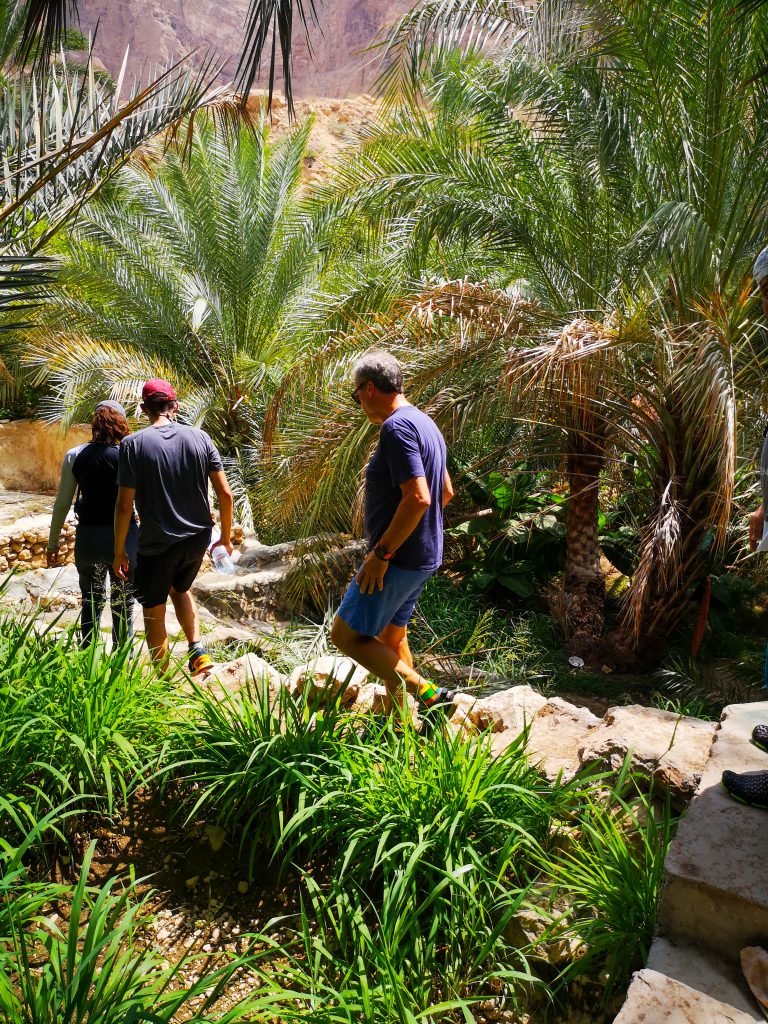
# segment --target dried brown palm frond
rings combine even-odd
[[[718,301],[705,310],[710,318],[683,325],[668,324],[656,333],[652,357],[637,368],[632,414],[636,456],[655,488],[655,510],[642,535],[635,573],[626,595],[617,643],[620,648],[638,653],[641,649],[649,655],[672,633],[691,606],[693,584],[703,576],[711,560],[723,550],[731,515],[736,477],[738,378],[753,376],[758,366],[751,351],[752,324],[736,316],[721,317],[724,307]]]

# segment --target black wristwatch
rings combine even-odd
[[[381,560],[387,562],[393,558],[395,552],[389,552],[381,543],[377,543],[373,548],[373,552],[376,557]]]

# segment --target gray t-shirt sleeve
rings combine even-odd
[[[71,449],[65,454],[62,464],[58,491],[53,508],[47,550],[54,551],[58,549],[61,530],[71,506],[77,488],[77,484],[73,472],[74,460],[85,445],[81,445]]]
[[[136,489],[137,485],[137,478],[135,460],[135,454],[131,445],[122,442],[119,447],[119,453],[117,482],[118,486]]]
[[[206,442],[207,462],[207,472],[209,473],[223,470],[223,463],[220,455],[207,432],[202,432]]]

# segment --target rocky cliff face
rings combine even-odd
[[[79,0],[80,28],[86,35],[99,24],[95,52],[111,72],[118,73],[125,51],[129,47],[129,68],[133,73],[157,64],[161,65],[194,49],[211,50],[228,62],[223,75],[225,79],[234,76],[241,45],[249,0],[228,0],[227,4],[213,0]],[[294,80],[296,97],[343,97],[361,94],[370,89],[378,71],[378,55],[360,52],[412,5],[411,0],[315,0],[320,25],[312,31],[313,58],[309,57],[302,31],[298,30],[295,37]]]

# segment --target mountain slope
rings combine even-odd
[[[225,79],[234,76],[241,45],[249,0],[230,0],[226,4],[212,0],[79,0],[80,28],[86,35],[98,25],[95,53],[113,74],[119,70],[126,48],[130,48],[129,69],[139,73],[144,66],[161,65],[194,49],[211,50],[229,62],[224,73]],[[313,58],[309,58],[302,32],[298,29],[295,36],[294,79],[296,97],[347,97],[369,91],[377,75],[378,55],[361,52],[387,27],[412,6],[410,0],[316,0],[319,24],[312,32]]]

